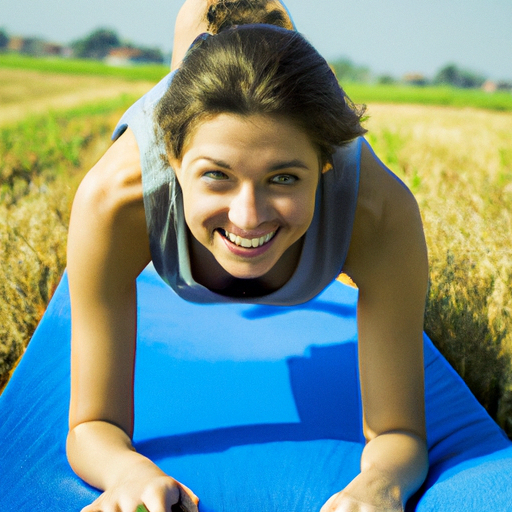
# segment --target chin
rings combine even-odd
[[[228,274],[234,278],[239,279],[257,279],[262,277],[267,274],[270,270],[270,268],[244,268],[237,265],[228,264],[226,265],[221,265]]]

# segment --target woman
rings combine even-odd
[[[206,0],[187,0],[179,16],[174,66],[180,66],[155,100],[151,95],[127,114],[128,128],[84,179],[74,201],[69,239],[68,265],[72,310],[72,392],[67,456],[75,472],[92,485],[105,491],[86,511],[133,511],[143,503],[149,512],[168,510],[178,501],[188,511],[197,510],[198,497],[133,449],[133,375],[136,323],[136,278],[152,258],[159,273],[184,299],[202,302],[231,301],[271,304],[292,304],[306,301],[321,291],[341,270],[350,275],[359,288],[358,313],[360,373],[366,443],[359,476],[322,506],[321,512],[364,511],[400,511],[425,478],[427,469],[423,391],[422,325],[427,282],[427,258],[421,221],[416,202],[405,186],[384,167],[361,137],[360,115],[350,106],[326,63],[297,32],[267,25],[232,28],[212,37],[200,36],[185,57],[185,50],[208,26],[215,27],[215,8],[208,11],[210,19],[196,14],[207,12]],[[286,21],[287,12],[277,7]]]

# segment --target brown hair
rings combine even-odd
[[[199,123],[221,113],[230,113],[246,116],[256,114],[283,116],[293,121],[308,134],[312,141],[318,148],[323,165],[329,162],[336,147],[366,132],[359,122],[365,108],[357,109],[342,90],[328,64],[304,37],[296,32],[267,25],[244,25],[224,31],[217,35],[199,39],[188,53],[173,79],[169,88],[157,106],[156,119],[163,131],[168,154],[173,158],[180,159],[187,138]]]
[[[277,8],[277,4],[276,0],[220,0],[209,6],[206,16],[206,20],[208,24],[208,32],[212,34],[216,34],[228,28],[233,26],[258,23],[267,24],[289,29],[294,29],[293,24],[283,9]]]

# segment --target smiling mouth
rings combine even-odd
[[[221,235],[232,243],[240,247],[247,248],[256,248],[260,247],[264,245],[274,238],[277,232],[277,230],[267,234],[261,237],[249,239],[238,236],[223,229],[219,228],[218,230]]]

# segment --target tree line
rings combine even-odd
[[[138,46],[131,43],[123,43],[115,31],[108,29],[101,28],[94,31],[82,39],[77,40],[71,43],[74,56],[81,58],[102,60],[108,56],[111,50],[122,47],[137,50],[138,55],[131,60],[138,61],[163,63],[164,56],[161,50],[157,48],[150,48]]]
[[[132,43],[122,41],[115,31],[107,28],[98,28],[83,38],[73,41],[70,45],[73,57],[79,58],[103,60],[116,48],[122,48],[136,50],[130,58],[131,62],[146,62],[163,63],[165,58],[161,50],[157,48],[150,48],[138,46]],[[482,74],[460,67],[453,62],[442,67],[431,80],[421,74],[413,74],[405,76],[402,81],[416,86],[431,85],[448,85],[460,88],[480,88],[485,82],[487,78]],[[340,58],[333,61],[331,65],[339,80],[343,82],[367,82],[376,81],[383,84],[395,83],[400,81],[390,75],[382,75],[374,77],[368,67],[359,65],[346,58]],[[0,51],[5,50],[8,46],[10,38],[4,29],[0,29]],[[23,53],[37,54],[29,49]]]
[[[109,56],[112,50],[123,48],[132,51],[129,59],[134,62],[142,62],[163,63],[165,60],[165,56],[159,48],[150,48],[138,45],[122,40],[115,31],[107,28],[99,28],[82,38],[71,42],[68,47],[69,51],[66,54],[76,58],[102,60]],[[36,38],[24,38],[24,44],[20,45],[18,52],[30,55],[40,56],[45,54],[44,47],[46,41]],[[11,39],[4,29],[0,29],[0,51],[8,50]]]
[[[462,68],[452,62],[442,67],[431,80],[423,75],[414,73],[404,76],[402,81],[416,86],[437,85],[448,85],[459,88],[481,88],[488,78],[477,72]],[[336,75],[341,82],[365,82],[376,81],[382,84],[393,84],[400,81],[391,75],[385,74],[374,77],[370,68],[353,63],[349,58],[342,58],[333,61],[331,65]]]

